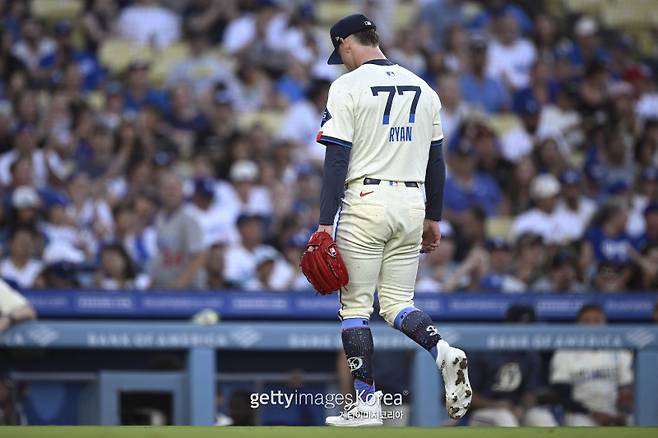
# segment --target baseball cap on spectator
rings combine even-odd
[[[40,206],[41,202],[39,195],[34,187],[28,186],[20,186],[13,191],[11,199],[11,203],[13,207],[17,209],[26,208],[37,208]]]
[[[155,153],[152,159],[153,166],[161,167],[167,167],[175,161],[175,157],[173,153],[166,151],[160,150]]]
[[[254,213],[241,213],[236,220],[236,226],[239,228],[244,225],[248,223],[256,221],[262,224],[265,224],[265,218],[261,215]]]
[[[535,177],[532,181],[530,187],[530,195],[534,200],[538,200],[550,198],[559,194],[560,190],[560,183],[552,174],[542,174]]]
[[[488,239],[485,244],[486,249],[490,251],[499,250],[509,250],[510,248],[509,244],[508,243],[505,238],[499,237],[495,237]]]
[[[270,262],[277,260],[278,256],[276,250],[267,246],[263,246],[256,249],[254,253],[254,264],[258,267],[265,263]]]
[[[259,170],[257,164],[252,161],[248,160],[238,160],[231,166],[229,174],[230,180],[234,182],[255,182],[259,175]]]
[[[448,151],[456,155],[465,156],[473,156],[474,150],[472,143],[468,140],[464,138],[460,137],[455,137],[454,140],[456,141],[451,141],[448,146]]]
[[[355,33],[368,29],[376,30],[376,25],[369,18],[362,14],[355,14],[344,17],[333,25],[330,30],[330,35],[334,50],[331,54],[327,62],[328,64],[333,65],[344,64],[338,52],[338,48],[340,44],[340,39],[344,39]]]
[[[622,80],[633,83],[632,82],[651,79],[652,75],[651,69],[648,66],[640,64],[628,68],[623,71],[622,76]]]
[[[644,181],[649,181],[654,182],[658,181],[658,168],[654,167],[648,167],[644,169],[643,170],[641,174],[641,180]]]
[[[658,202],[650,202],[645,208],[642,215],[647,216],[650,214],[658,213]]]
[[[34,133],[36,129],[35,130],[35,126],[31,123],[22,121],[15,125],[13,130],[13,134],[16,135],[24,133]]]
[[[516,99],[514,99],[513,106],[513,111],[517,113],[522,115],[531,114],[536,114],[540,112],[540,105],[538,101],[534,95],[530,93],[527,93]]]
[[[213,102],[217,105],[231,105],[234,100],[232,95],[230,91],[225,87],[216,90],[213,96]]]
[[[583,16],[576,22],[575,29],[575,34],[579,37],[583,37],[595,35],[598,31],[598,25],[596,21],[591,17],[587,16]]]
[[[202,177],[196,179],[194,183],[194,193],[202,196],[208,198],[214,198],[215,192],[215,181],[210,177]]]
[[[55,207],[65,207],[69,205],[70,201],[67,195],[61,192],[54,190],[48,190],[43,193],[43,199],[45,208],[48,209]]]
[[[623,180],[618,180],[611,183],[606,187],[606,191],[609,195],[614,196],[619,195],[625,193],[630,189],[630,185],[627,181]]]
[[[55,35],[70,35],[72,31],[72,26],[70,22],[66,20],[59,20],[55,25],[53,30]]]
[[[506,312],[505,321],[511,323],[530,323],[536,321],[536,314],[534,309],[532,306],[525,304],[513,304],[508,308]]]
[[[577,169],[569,168],[560,175],[559,180],[562,185],[578,185],[581,183],[582,179],[581,173]]]

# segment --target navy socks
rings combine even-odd
[[[409,307],[402,310],[396,317],[394,322],[394,326],[429,352],[436,361],[438,354],[437,344],[442,339],[434,325],[429,315],[422,311],[413,307]]]
[[[343,320],[341,325],[342,331],[341,335],[344,350],[347,357],[347,362],[354,380],[354,386],[357,396],[366,402],[370,395],[374,394],[375,390],[374,380],[372,372],[372,357],[374,349],[372,334],[368,324],[368,319],[362,318],[352,318]]]

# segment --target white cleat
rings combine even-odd
[[[331,416],[326,418],[325,424],[329,426],[344,427],[382,426],[381,398],[383,393],[378,391],[367,401],[363,401],[358,395],[356,402],[346,405],[344,411],[338,416]]]
[[[467,359],[466,354],[460,349],[451,347],[444,341],[439,341],[439,354],[437,360],[437,364],[442,373],[445,389],[445,396],[446,408],[449,416],[453,419],[459,419],[463,417],[470,407],[472,398],[472,390],[468,376]]]

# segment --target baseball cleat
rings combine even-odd
[[[369,401],[364,401],[357,395],[357,401],[346,405],[343,411],[340,415],[327,417],[324,423],[329,426],[344,427],[382,426],[381,396],[384,394],[380,391],[376,391],[373,397],[369,397]]]
[[[460,349],[452,347],[445,343],[440,354],[437,359],[437,365],[442,372],[445,388],[445,401],[448,414],[452,419],[459,419],[463,417],[470,407],[472,398],[472,389],[468,377],[467,358],[465,353]]]

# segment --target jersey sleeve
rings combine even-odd
[[[441,120],[440,115],[441,103],[438,95],[434,94],[434,102],[432,134],[431,146],[440,146],[444,136],[442,128]]]
[[[354,123],[353,102],[352,97],[346,89],[338,83],[334,82],[330,88],[328,96],[327,105],[322,118],[321,127],[316,138],[318,142],[325,145],[330,144],[335,144],[350,149],[352,148],[352,144],[354,131]]]

